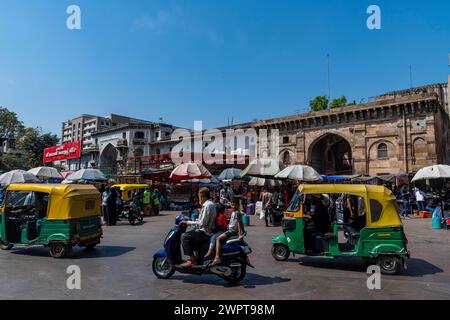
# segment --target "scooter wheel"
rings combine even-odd
[[[224,276],[223,279],[227,281],[229,285],[235,285],[239,283],[245,278],[246,274],[247,265],[246,264],[242,264],[238,270],[234,270],[232,275],[230,276]]]
[[[278,243],[276,244],[274,244],[272,248],[272,255],[275,260],[280,261],[285,261],[289,258],[290,254],[290,250],[289,249],[286,245]]]
[[[162,279],[167,279],[171,277],[174,274],[175,270],[175,266],[171,263],[167,257],[156,257],[158,258],[154,258],[152,265],[153,272],[157,278]]]

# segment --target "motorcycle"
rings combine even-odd
[[[232,238],[222,245],[222,252],[221,261],[219,264],[211,266],[212,262],[211,258],[204,259],[209,247],[209,241],[197,251],[197,255],[199,264],[191,267],[183,267],[179,265],[183,263],[181,248],[181,236],[187,230],[184,225],[180,226],[180,222],[189,220],[185,215],[176,216],[175,225],[168,234],[164,242],[164,248],[159,250],[154,254],[152,268],[156,277],[160,279],[168,279],[177,271],[184,274],[192,274],[196,275],[209,274],[214,274],[222,278],[230,284],[236,284],[240,282],[245,278],[247,266],[253,267],[250,262],[248,256],[252,251],[248,244],[244,241]]]
[[[134,204],[130,203],[125,205],[124,206],[122,211],[120,217],[128,220],[131,225],[135,225],[136,223],[137,222],[142,225],[144,216],[142,210],[141,212],[140,208],[136,208]]]

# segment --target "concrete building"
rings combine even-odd
[[[92,166],[93,162],[92,151],[95,151],[97,147],[92,136],[96,132],[116,127],[130,123],[151,124],[151,122],[145,120],[135,119],[128,117],[114,114],[104,117],[86,114],[84,114],[62,123],[61,144],[71,142],[80,141],[82,148],[82,155],[81,159],[75,159],[61,162],[61,164],[69,170],[75,170]]]
[[[148,123],[130,123],[118,125],[110,128],[101,130],[92,134],[92,138],[94,142],[94,147],[89,149],[91,165],[112,173],[130,171],[138,171],[137,167],[140,162],[147,157],[164,153],[169,153],[173,144],[170,140],[171,133],[177,128],[169,124],[146,122]],[[169,145],[163,146],[166,141],[169,141]]]

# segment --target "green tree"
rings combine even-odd
[[[19,155],[12,154],[10,153],[4,153],[0,158],[0,170],[4,172],[7,172],[12,170],[21,169],[23,170],[28,169],[26,163],[25,158]]]
[[[11,111],[4,107],[0,107],[0,138],[5,138],[10,139],[18,137],[22,132],[24,130],[24,126],[22,122],[18,118],[16,113]]]
[[[43,153],[46,148],[57,145],[59,140],[57,136],[53,134],[49,133],[43,133],[40,128],[26,128],[21,138],[18,140],[17,147],[25,152],[25,159],[27,166],[31,168],[43,165]]]
[[[317,96],[317,97],[310,101],[310,107],[311,111],[321,111],[327,109],[329,101],[326,96]]]
[[[330,109],[339,108],[347,106],[347,98],[344,96],[343,96],[340,98],[334,99],[331,104],[330,107]]]

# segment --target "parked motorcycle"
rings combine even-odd
[[[221,262],[211,267],[212,259],[203,259],[208,250],[209,242],[205,243],[204,246],[197,251],[199,265],[188,267],[180,267],[183,262],[181,250],[181,236],[187,230],[185,225],[180,226],[180,221],[190,220],[185,215],[176,216],[175,225],[168,234],[164,242],[164,248],[159,250],[154,254],[152,268],[156,277],[162,279],[168,279],[177,271],[181,273],[198,275],[207,274],[215,274],[231,284],[237,284],[245,278],[247,265],[253,268],[249,260],[248,255],[253,251],[245,241],[241,241],[237,238],[228,240],[222,247],[222,251]]]

